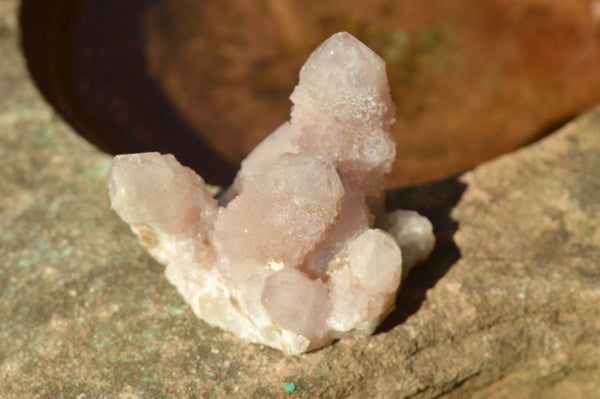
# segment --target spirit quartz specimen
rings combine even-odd
[[[231,187],[216,200],[210,193],[203,179],[190,169],[179,164],[173,156],[147,153],[116,156],[109,173],[109,191],[112,207],[131,228],[151,255],[166,266],[166,275],[199,317],[248,341],[268,345],[289,354],[298,354],[325,346],[342,337],[369,335],[392,309],[402,277],[411,267],[427,258],[435,242],[430,222],[415,212],[400,210],[387,214],[383,211],[384,177],[390,171],[395,155],[395,144],[389,133],[394,113],[383,60],[349,33],[336,33],[312,53],[301,70],[299,82],[291,96],[293,104],[290,121],[283,124],[254,149],[244,161]],[[376,223],[388,232],[373,227]]]

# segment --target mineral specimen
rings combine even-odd
[[[138,236],[142,245],[160,262],[166,265],[166,275],[200,318],[252,342],[265,344],[291,354],[298,354],[325,346],[341,337],[370,335],[393,307],[396,291],[408,269],[427,258],[435,243],[430,222],[415,212],[401,210],[386,214],[383,210],[384,178],[391,168],[395,155],[395,145],[389,133],[394,113],[383,60],[349,33],[336,33],[315,50],[301,69],[299,83],[291,95],[293,106],[291,118],[257,146],[245,160],[231,187],[216,200],[201,177],[169,155],[150,153],[115,156],[109,175],[109,192],[112,206]],[[373,227],[376,223],[388,232]]]

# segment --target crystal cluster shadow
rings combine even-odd
[[[461,198],[468,185],[459,180],[459,175],[421,185],[391,190],[387,192],[386,201],[386,208],[390,211],[397,209],[414,209],[427,218],[432,222],[436,239],[436,245],[434,251],[425,263],[413,269],[403,283],[396,299],[396,308],[386,319],[378,329],[376,333],[386,332],[401,324],[418,311],[425,299],[427,291],[439,281],[461,257],[460,250],[454,242],[453,237],[458,228],[458,223],[452,219],[451,212]]]

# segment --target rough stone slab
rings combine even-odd
[[[163,276],[163,268],[148,257],[125,226],[108,207],[105,174],[110,159],[81,140],[45,105],[29,81],[15,41],[17,1],[1,0],[0,9],[0,163],[0,397],[244,398],[249,397],[457,397],[506,398],[591,397],[600,395],[600,169],[600,107],[546,139],[481,166],[457,178],[391,193],[388,205],[414,207],[433,219],[440,244],[429,262],[411,274],[398,299],[398,308],[374,337],[343,340],[323,350],[298,357],[286,357],[276,350],[245,343],[196,319]],[[292,394],[283,387],[286,382],[296,384]]]

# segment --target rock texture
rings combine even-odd
[[[81,140],[42,102],[27,77],[16,42],[15,0],[0,1],[0,93],[0,318],[0,396],[4,398],[41,397],[178,397],[201,398],[291,397],[306,398],[363,397],[588,398],[600,395],[600,258],[600,186],[600,109],[594,110],[538,143],[483,165],[459,177],[391,193],[388,206],[415,207],[433,220],[439,244],[429,261],[410,275],[397,300],[400,311],[392,314],[374,337],[343,340],[321,351],[297,357],[283,357],[279,351],[246,343],[198,320],[163,276],[163,268],[144,253],[126,226],[111,211],[105,195],[105,173],[111,160]]]

